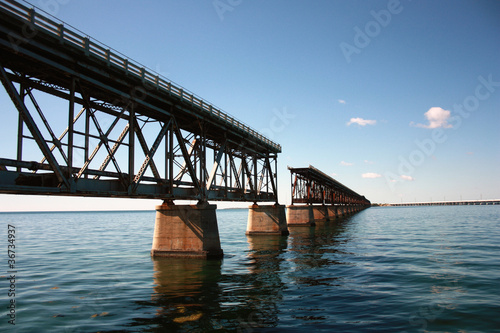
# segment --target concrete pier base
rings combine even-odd
[[[289,234],[285,212],[285,205],[267,205],[261,206],[257,205],[249,206],[249,210],[246,235],[287,235]]]
[[[337,210],[336,206],[327,206],[327,212],[329,219],[329,220],[333,220],[337,218],[338,217]]]
[[[286,219],[288,226],[315,226],[314,218],[314,214],[313,209],[311,205],[288,205],[286,213]]]
[[[320,222],[329,221],[328,211],[327,210],[327,206],[323,205],[319,206],[312,206],[313,213],[313,217],[315,222]]]
[[[337,206],[338,212],[338,216],[340,217],[344,217],[345,213],[346,214],[344,206],[340,205],[341,206]]]
[[[165,203],[156,207],[156,217],[151,255],[155,257],[186,257],[209,258],[222,258],[223,252],[221,248],[216,216],[216,205],[210,205],[206,203],[195,205],[177,205]]]

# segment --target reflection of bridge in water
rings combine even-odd
[[[12,102],[12,109],[5,112],[17,112],[17,119],[7,124],[8,116],[1,125],[17,130],[17,138],[3,143],[0,155],[0,193],[69,196],[161,199],[164,204],[157,206],[152,256],[186,256],[221,257],[223,253],[220,245],[215,206],[208,201],[237,201],[254,203],[249,209],[247,234],[288,234],[288,226],[303,222],[291,217],[287,225],[284,205],[278,205],[277,157],[281,150],[280,146],[206,101],[77,30],[12,0],[0,0],[0,80]],[[324,194],[322,205],[331,205],[323,214],[334,217],[352,213],[366,207],[370,202],[329,177],[322,177],[319,170],[308,168],[306,174],[296,170],[302,184],[308,188],[309,204],[317,204],[320,193]],[[195,200],[197,205],[176,205],[173,200]],[[315,214],[322,209],[316,207],[310,211]],[[258,205],[268,201],[274,205]],[[296,208],[292,203],[289,212]]]
[[[289,237],[278,237],[271,235],[246,235],[247,243],[237,243],[245,248],[245,255],[237,258],[224,258],[224,262],[217,260],[170,258],[153,258],[153,290],[150,306],[155,307],[154,318],[136,319],[134,325],[144,325],[153,322],[159,330],[200,332],[217,331],[236,331],[249,332],[275,328],[280,325],[287,325],[287,318],[292,312],[294,322],[309,323],[313,320],[328,325],[338,325],[326,316],[317,299],[331,300],[333,293],[325,293],[325,290],[339,290],[348,289],[350,277],[345,270],[357,270],[346,257],[342,249],[353,236],[349,233],[350,216],[333,223],[323,221],[310,228],[292,228]],[[327,277],[310,273],[321,269],[332,269],[332,274]]]
[[[283,259],[280,255],[287,246],[287,238],[268,235],[266,236],[248,236],[249,254],[240,264],[242,268],[234,267],[223,274],[221,260],[205,260],[198,258],[187,260],[183,258],[154,258],[154,293],[151,301],[156,308],[155,319],[159,328],[169,331],[187,331],[204,332],[220,330],[225,331],[252,331],[260,328],[278,326],[278,304],[282,302],[282,291],[286,288],[279,273]]]

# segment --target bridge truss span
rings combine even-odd
[[[184,199],[205,202],[209,200],[242,201],[266,201],[277,202],[277,154],[281,152],[281,147],[207,102],[107,47],[72,29],[12,0],[1,0],[0,5],[0,80],[12,103],[12,107],[2,111],[5,120],[13,122],[1,124],[10,130],[17,129],[14,140],[4,145],[0,154],[0,193],[151,198],[167,200]]]
[[[294,168],[288,167],[291,173],[292,205],[299,203],[302,204],[345,205],[351,205],[370,206],[370,201],[363,196],[358,194],[349,188],[312,166],[304,168]]]

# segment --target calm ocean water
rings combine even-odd
[[[439,206],[435,207],[390,207],[370,208],[350,217],[308,228],[294,228],[288,237],[245,237],[247,210],[217,210],[221,242],[225,255],[222,261],[167,259],[151,259],[150,254],[155,212],[0,213],[2,277],[0,287],[1,312],[0,331],[35,332],[302,332],[486,332],[500,332],[500,206]],[[8,224],[15,226],[16,263],[15,296],[9,297]],[[15,326],[8,323],[9,304],[15,298]]]

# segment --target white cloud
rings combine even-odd
[[[410,176],[406,175],[400,175],[400,178],[404,180],[410,181],[414,181],[414,178]]]
[[[341,99],[338,99],[338,103],[342,104],[346,104],[346,101]]]
[[[377,173],[364,173],[363,175],[362,173],[362,178],[378,178],[382,177],[382,175]]]
[[[375,162],[367,160],[364,160],[365,163],[370,164],[374,164]]]
[[[369,120],[361,118],[351,118],[349,122],[347,124],[348,126],[352,124],[357,124],[361,126],[371,125],[375,125],[376,124],[376,120]]]
[[[344,162],[346,161],[342,161],[341,160],[340,165],[345,166],[352,166],[353,164],[354,163]]]
[[[418,123],[416,124],[413,122],[410,123],[410,126],[414,126],[416,127],[432,129],[437,128],[450,128],[453,126],[450,124],[448,124],[448,119],[450,118],[451,112],[443,109],[439,107],[431,107],[424,115],[430,124],[426,124],[428,125]]]

